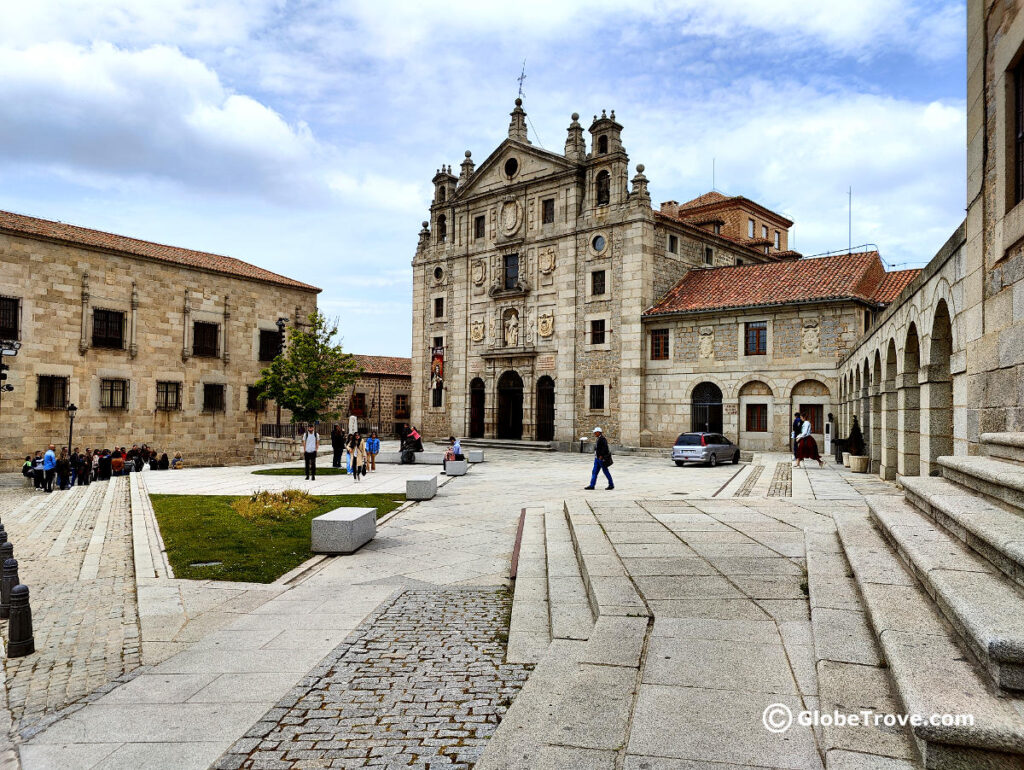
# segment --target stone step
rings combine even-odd
[[[984,455],[1024,466],[1024,432],[1005,432],[1001,433],[983,433],[980,437],[980,451]]]
[[[902,708],[902,713],[913,715],[973,715],[973,724],[945,725],[922,724],[910,727],[925,767],[940,770],[968,768],[1020,768],[1024,760],[1024,720],[1018,711],[1024,704],[1019,699],[998,695],[991,690],[986,674],[959,647],[954,633],[936,607],[880,533],[872,525],[868,513],[845,512],[835,517],[837,531]]]
[[[463,447],[475,447],[485,449],[503,449],[525,451],[554,451],[555,448],[553,442],[541,441],[499,439],[481,439],[463,438],[459,440]]]
[[[544,508],[526,508],[513,597],[513,601],[506,657],[509,663],[536,663],[544,655],[551,641],[548,600]]]
[[[564,510],[549,508],[545,513],[545,522],[547,565],[547,586],[551,633],[552,638],[583,640],[588,639],[594,627],[594,618],[586,587],[583,580]]]
[[[821,712],[851,714],[869,710],[879,713],[895,713],[899,711],[898,701],[858,593],[855,582],[837,534],[806,531],[805,536],[809,596]],[[824,726],[819,728],[819,741],[827,769],[857,766],[856,760],[871,766],[912,769],[917,756],[915,745],[908,729],[898,726],[871,725],[863,728]]]
[[[994,682],[1001,688],[1018,691],[1024,690],[1024,599],[1017,588],[991,565],[899,497],[880,496],[866,498],[871,515],[905,564],[916,577],[942,613],[982,665],[987,668]]]
[[[983,456],[947,456],[938,458],[938,463],[942,469],[942,476],[962,486],[979,493],[991,499],[1011,506],[1024,516],[1024,468],[1014,463]]]
[[[1007,506],[998,504],[978,495],[971,494],[953,482],[940,477],[903,477],[901,481],[908,501],[938,524],[947,532],[958,539],[1024,589],[1024,518]]]

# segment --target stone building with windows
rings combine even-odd
[[[837,255],[824,260],[804,259],[789,248],[790,220],[749,199],[712,191],[684,204],[670,200],[653,209],[643,164],[632,175],[615,113],[596,115],[586,132],[574,113],[561,154],[531,144],[521,100],[516,101],[506,139],[477,167],[468,150],[457,175],[449,165],[436,171],[429,221],[424,221],[413,263],[412,419],[429,438],[446,435],[550,441],[567,448],[600,424],[613,443],[630,446],[667,446],[678,433],[700,427],[723,432],[752,449],[785,448],[789,434],[787,414],[794,403],[828,415],[835,401],[836,365],[895,289],[913,278],[913,270],[887,274],[877,253]],[[748,337],[765,353],[739,354]],[[723,287],[710,304],[701,297],[711,284]],[[822,286],[806,285],[825,276],[837,279]]]
[[[13,391],[0,394],[0,469],[19,469],[26,455],[50,443],[67,446],[70,423],[67,405],[77,405],[73,429],[73,446],[100,448],[144,442],[162,452],[181,451],[188,463],[223,464],[251,460],[259,423],[274,421],[274,409],[257,398],[252,386],[279,349],[278,319],[302,322],[316,307],[318,288],[233,258],[164,245],[11,213],[0,211],[0,339],[22,342],[17,356],[4,358]]]
[[[392,437],[397,436],[402,423],[409,423],[411,419],[410,399],[411,391],[410,358],[375,356],[354,354],[355,358],[362,370],[360,376],[334,401],[334,407],[339,413],[338,421],[343,423],[347,432],[349,414],[356,416],[361,431],[368,432],[375,429],[380,437]]]

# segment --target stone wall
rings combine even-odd
[[[402,395],[411,400],[411,380],[407,377],[364,373],[339,396],[332,403],[332,409],[339,413],[337,421],[343,424],[347,431],[348,417],[351,413],[350,407],[354,393],[362,393],[365,404],[365,414],[359,418],[360,425],[367,430],[376,430],[379,436],[392,437],[396,435],[395,428],[396,423],[411,423],[411,414],[395,415],[395,396]]]

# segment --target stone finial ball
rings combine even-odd
[[[573,112],[571,118],[573,121],[577,121],[579,118],[579,113],[575,112]]]
[[[429,227],[428,226],[428,221],[423,221],[422,223],[422,227],[425,228]]]
[[[644,172],[645,168],[644,164],[638,164],[636,168],[637,172],[641,174]]]
[[[522,106],[522,99],[517,97],[515,101],[515,105],[518,107]]]
[[[471,151],[467,149],[464,154],[466,158],[470,158],[471,156]]]

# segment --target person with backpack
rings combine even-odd
[[[600,427],[596,427],[593,432],[596,437],[595,448],[595,457],[590,484],[583,489],[587,490],[591,490],[595,489],[596,484],[599,472],[603,472],[608,481],[607,491],[615,488],[612,477],[608,469],[613,463],[609,445]]]

